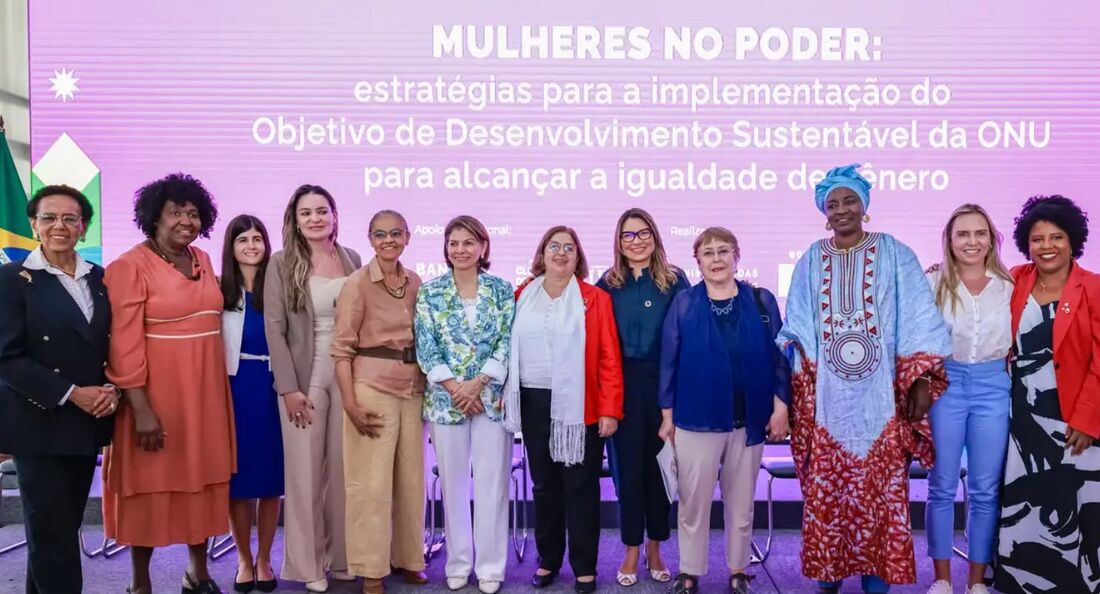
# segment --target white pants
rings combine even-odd
[[[479,580],[504,580],[508,553],[509,481],[513,447],[513,435],[505,430],[500,422],[494,422],[484,414],[480,414],[459,425],[430,424],[430,431],[440,475],[447,545],[446,576],[464,578],[475,572]],[[471,461],[474,481],[473,503],[473,526],[471,531],[470,494]],[[473,558],[476,546],[476,564]]]
[[[720,484],[723,503],[727,568],[732,572],[743,570],[749,566],[753,520],[754,492],[764,447],[763,443],[746,447],[746,430],[740,429],[729,432],[695,432],[677,428],[675,434],[675,449],[678,472],[679,504],[677,532],[680,558],[679,569],[682,573],[697,576],[707,575],[708,566],[709,522],[713,494],[716,481]]]

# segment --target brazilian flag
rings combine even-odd
[[[0,121],[0,264],[24,258],[38,244],[33,238],[32,229],[26,214],[27,197],[20,180],[7,140],[6,135]]]

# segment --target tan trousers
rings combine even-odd
[[[284,521],[285,547],[281,578],[293,581],[308,582],[324,578],[327,570],[346,571],[344,478],[342,453],[344,413],[342,397],[333,375],[332,361],[326,349],[323,355],[316,358],[308,395],[315,407],[311,412],[312,424],[300,429],[288,420],[283,399],[279,398],[284,449],[285,483]]]
[[[357,576],[380,578],[390,574],[390,566],[417,571],[424,570],[423,538],[425,506],[424,463],[424,428],[422,418],[423,397],[401,398],[382,393],[358,381],[355,386],[356,403],[382,415],[383,426],[379,438],[362,437],[348,419],[344,425],[344,468],[347,504],[347,551],[349,572]]]
[[[748,567],[750,559],[755,487],[764,447],[763,443],[746,448],[746,430],[740,429],[724,433],[694,432],[677,428],[675,434],[675,449],[678,472],[679,504],[677,533],[680,559],[679,571],[694,576],[706,576],[708,569],[709,520],[715,482],[720,482],[724,513],[725,538],[727,567],[731,571],[742,571]]]

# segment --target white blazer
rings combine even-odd
[[[239,367],[241,348],[243,337],[243,329],[245,318],[243,295],[233,310],[226,310],[222,312],[221,319],[227,374],[234,377]]]

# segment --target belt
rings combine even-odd
[[[269,355],[257,355],[243,352],[239,354],[239,360],[246,360],[263,361],[268,363],[269,371],[271,370],[271,360]]]
[[[413,364],[417,363],[415,347],[406,347],[402,349],[398,349],[387,347],[369,347],[365,348],[356,348],[357,356],[394,360],[409,364]]]

